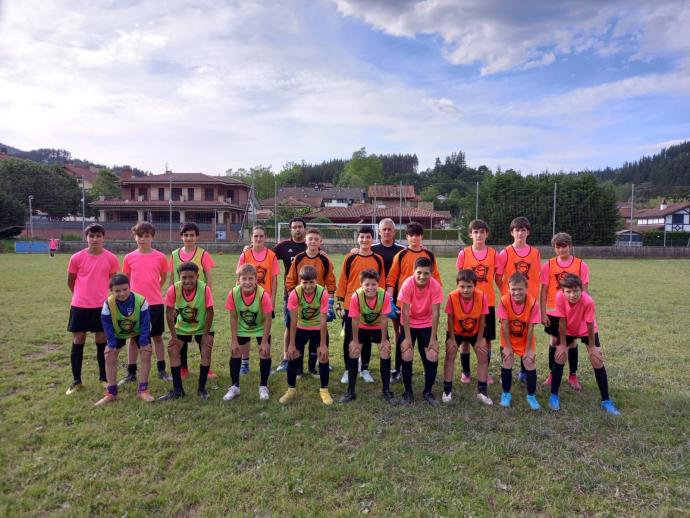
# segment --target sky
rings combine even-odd
[[[502,1],[496,0],[274,0],[270,1],[0,0],[0,142],[25,150],[45,147],[69,149],[73,156],[106,165],[130,165],[159,174],[165,170],[214,174],[261,165],[280,171],[286,163],[346,158],[363,146],[370,153],[417,153],[421,171],[453,152],[464,151],[469,165],[534,172],[576,171],[620,165],[690,138],[690,2],[683,0],[547,0]]]

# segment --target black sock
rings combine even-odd
[[[400,335],[399,337],[396,341],[395,360],[395,369],[397,372],[401,372],[402,360],[401,343],[402,339]]]
[[[343,358],[345,367],[348,368],[349,360],[349,344],[344,339],[343,348]]]
[[[460,359],[462,371],[465,375],[469,376],[470,374],[470,356],[469,352],[467,353],[461,353],[460,355]]]
[[[427,360],[427,363],[425,367],[425,371],[426,375],[425,378],[425,382],[424,393],[431,393],[437,375],[438,361],[434,362]]]
[[[296,384],[297,375],[299,370],[299,366],[300,358],[295,360],[289,360],[288,362],[287,377],[288,387],[295,388]]]
[[[104,382],[107,378],[106,374],[105,361],[105,349],[107,345],[107,341],[103,343],[96,343],[97,353],[97,359],[99,374],[99,380]]]
[[[362,344],[361,359],[361,370],[369,370],[369,365],[371,358],[372,346],[371,342],[366,342]]]
[[[312,373],[316,370],[316,366],[317,360],[318,358],[316,353],[312,354],[310,353],[308,360],[308,369],[310,373]]]
[[[530,370],[525,371],[527,380],[526,381],[527,387],[527,391],[529,395],[534,395],[536,391],[537,380],[537,376],[536,369]]]
[[[354,394],[355,392],[355,388],[358,372],[359,358],[349,358],[347,366],[348,370],[348,392]]]
[[[557,395],[559,391],[560,386],[562,379],[564,369],[564,365],[558,363],[554,361],[551,371],[552,378],[551,383],[551,394]]]
[[[555,361],[556,347],[550,345],[548,353],[548,358],[549,370],[553,373]]]
[[[73,343],[71,351],[70,359],[74,382],[81,383],[81,374],[83,359],[83,354],[84,344],[77,344]]]
[[[382,389],[384,393],[390,391],[390,381],[391,363],[391,359],[389,358],[387,359],[380,359],[380,372],[382,383]]]
[[[501,381],[504,394],[505,392],[509,393],[511,391],[512,383],[512,369],[502,368],[501,371]]]
[[[578,347],[568,348],[568,358],[570,375],[576,375],[578,368],[578,358],[579,360],[578,351]]]
[[[328,361],[325,363],[319,362],[319,372],[321,384],[321,388],[327,388],[329,383],[330,369]]]
[[[229,363],[230,367],[230,372],[231,384],[235,386],[239,387],[240,380],[241,358],[233,358],[232,356]]]
[[[181,367],[181,368],[188,369],[188,344],[186,341],[182,346],[180,351]]]
[[[608,385],[608,381],[607,374],[604,366],[598,369],[594,368],[595,376],[600,392],[602,401],[609,400]]]
[[[200,365],[200,370],[198,384],[198,389],[201,390],[205,390],[206,383],[210,366],[208,366]]]
[[[166,367],[166,363],[165,360],[160,360],[158,361],[157,362],[157,368],[158,372],[162,372],[165,371]]]
[[[483,382],[479,381],[477,385],[478,391],[478,393],[488,397],[487,386],[487,381]]]
[[[268,379],[270,375],[271,367],[271,362],[272,364],[271,358],[261,359],[260,360],[260,386],[267,386],[268,382]]]
[[[452,393],[452,388],[453,382],[451,381],[444,381],[443,386],[444,384],[444,390],[443,388],[444,394],[446,394],[447,395]]]
[[[401,367],[403,383],[405,388],[405,392],[412,393],[412,361],[408,361],[402,360],[401,363]]]
[[[137,370],[137,365],[136,363],[134,364],[128,364],[127,370],[130,375],[136,376]]]
[[[173,380],[173,389],[176,391],[181,391],[183,387],[182,383],[181,372],[181,367],[179,366],[177,367],[171,367],[171,373]]]

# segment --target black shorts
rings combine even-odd
[[[238,336],[237,339],[240,346],[246,345],[247,344],[251,342],[252,337],[248,337]],[[257,336],[259,337],[255,337],[258,345],[261,345],[263,336]],[[271,335],[268,336],[268,340],[269,346],[271,343]]]
[[[149,310],[151,329],[150,337],[158,337],[163,335],[165,323],[165,308],[164,304],[157,304],[155,305],[150,305]]]
[[[104,331],[101,320],[101,308],[83,308],[72,306],[71,305],[67,330],[74,333],[87,332],[95,333]]]
[[[459,347],[463,342],[468,342],[471,346],[475,346],[478,338],[478,335],[469,336],[463,336],[455,334],[454,336],[455,340]],[[446,333],[446,339],[447,341],[450,337],[448,333]]]
[[[484,338],[488,341],[494,341],[496,338],[496,329],[495,306],[488,306],[489,313],[485,317],[485,323]]]
[[[133,339],[135,344],[137,345],[137,349],[138,348],[144,347],[138,343],[138,336],[134,336],[136,337],[128,338],[116,338],[116,349],[118,350],[122,348],[126,344],[128,340]],[[148,345],[149,344],[145,344],[144,346]]]
[[[192,339],[194,339],[195,340],[197,344],[201,344],[201,341],[203,337],[203,334],[195,335],[182,335],[178,334],[177,337],[185,344],[191,343]],[[214,336],[215,332],[210,330],[209,334],[210,336]]]
[[[308,342],[310,351],[315,352],[320,345],[321,335],[320,329],[303,329],[297,328],[295,339],[295,346],[301,354],[304,350],[304,347]],[[326,345],[328,348],[329,342],[329,337],[327,333],[326,338]]]
[[[381,329],[364,329],[360,328],[359,331],[358,336],[360,344],[371,344],[373,343],[380,344],[382,340],[382,333]]]
[[[559,317],[551,315],[547,315],[549,319],[549,324],[544,327],[544,332],[549,335],[554,337],[559,338],[559,321],[560,321]]]
[[[589,345],[589,336],[574,336],[566,335],[566,343],[568,346],[572,345],[575,341],[579,339],[583,344]],[[594,347],[601,347],[599,336],[598,332],[595,332],[594,336],[595,342]]]

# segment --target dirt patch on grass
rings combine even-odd
[[[40,359],[57,352],[62,349],[62,345],[54,343],[45,343],[41,345],[40,350],[30,352],[24,355],[25,359],[33,360]]]

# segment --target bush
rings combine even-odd
[[[687,247],[690,237],[690,232],[666,232],[666,246]],[[664,246],[664,231],[652,231],[650,232],[641,233],[643,246]]]

